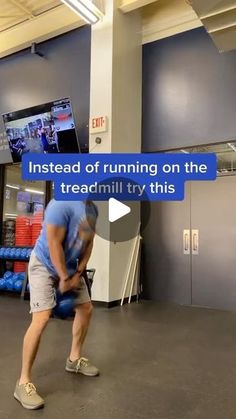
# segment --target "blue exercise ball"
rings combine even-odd
[[[14,290],[17,292],[21,292],[22,290],[23,285],[23,281],[21,280],[17,280],[14,284]]]
[[[9,257],[9,248],[5,248],[4,252],[4,256],[5,258]]]
[[[13,248],[11,248],[9,252],[9,255],[12,259],[14,257],[15,249]]]
[[[77,293],[73,292],[68,292],[61,296],[58,292],[57,295],[57,304],[53,311],[55,316],[61,318],[61,319],[65,319],[74,315],[74,310],[76,306],[76,302],[78,297]]]
[[[4,257],[5,259],[6,255],[6,250],[8,249],[4,248],[2,250],[2,257]]]
[[[23,258],[23,249],[19,249],[19,256],[17,257],[22,258]]]
[[[14,290],[14,286],[15,282],[12,277],[11,278],[6,280],[6,286],[7,290],[12,291]]]
[[[6,285],[5,284],[5,280],[6,279],[2,278],[0,280],[0,290],[4,290]]]
[[[7,290],[7,279],[4,279],[4,290]]]
[[[15,257],[15,248],[12,248],[10,254],[12,259],[16,258]]]
[[[32,249],[27,249],[27,257],[30,258],[32,251]]]
[[[24,248],[21,253],[21,257],[22,259],[26,259],[27,257],[27,252]]]
[[[3,277],[5,278],[3,279],[8,279],[14,275],[12,271],[7,271],[5,272]]]

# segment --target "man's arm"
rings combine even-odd
[[[59,283],[59,288],[62,293],[68,291],[72,288],[77,286],[77,281],[79,284],[79,275],[72,278],[74,279],[69,281],[70,278],[67,271],[63,246],[63,242],[65,238],[66,232],[66,228],[48,224],[47,227],[47,237],[49,249],[50,257],[52,262],[59,277],[60,282]]]
[[[93,237],[88,244],[81,260],[79,263],[78,268],[78,273],[81,275],[84,271],[86,268],[86,267],[91,255],[93,247],[94,237]]]

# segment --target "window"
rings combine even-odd
[[[218,176],[236,174],[232,172],[236,172],[236,141],[231,142],[223,143],[212,145],[201,146],[191,147],[186,147],[181,149],[169,151],[169,152],[191,153],[216,153],[217,157],[217,170]]]
[[[38,211],[44,209],[45,201],[45,182],[36,182],[26,181],[22,180],[21,173],[21,165],[8,165],[5,169],[5,185],[4,196],[3,217],[3,221],[10,219],[15,219],[19,215],[33,215]]]

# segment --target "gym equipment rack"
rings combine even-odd
[[[26,249],[32,252],[33,248],[34,247],[24,246],[14,246],[10,247],[2,246],[0,248],[0,272],[2,276],[3,274],[6,269],[4,268],[5,264],[6,261],[17,262],[26,262],[25,275],[23,282],[21,293],[20,292],[20,298],[25,299],[29,298],[29,292],[27,292],[28,276],[28,266],[30,255],[25,257],[22,257],[18,256],[14,257],[9,255],[9,251],[7,252],[8,254],[6,254],[6,249],[13,250],[21,249],[19,250]],[[19,295],[16,291],[2,290],[0,290],[0,294],[15,295]]]

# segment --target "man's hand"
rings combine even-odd
[[[76,272],[72,277],[70,281],[69,280],[71,287],[72,291],[73,289],[77,289],[79,287],[80,279],[80,273],[78,272]]]
[[[76,272],[72,277],[64,279],[65,280],[61,279],[59,283],[59,290],[61,294],[63,294],[69,291],[71,291],[78,288],[80,280],[80,276],[79,272]]]

